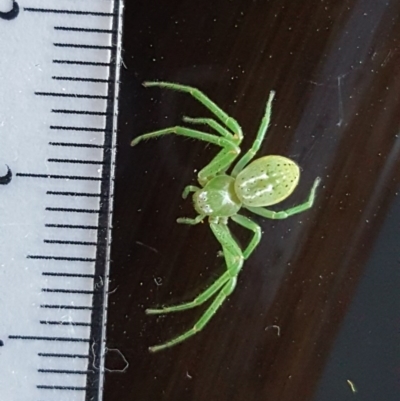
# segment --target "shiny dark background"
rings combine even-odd
[[[125,6],[117,164],[108,331],[108,348],[105,400],[176,401],[275,401],[398,400],[400,392],[400,196],[400,3],[396,0],[326,0],[236,0],[195,1],[191,0],[125,0]],[[181,123],[182,116],[210,116],[203,106],[185,94],[140,86],[144,80],[164,80],[197,86],[240,123],[245,133],[242,149],[248,149],[254,139],[270,89],[277,90],[269,133],[258,155],[279,154],[292,158],[302,167],[302,178],[294,194],[275,209],[285,209],[304,201],[316,176],[323,178],[313,209],[279,222],[252,216],[263,228],[263,241],[245,264],[237,288],[203,331],[179,346],[151,355],[146,347],[163,342],[191,327],[205,308],[162,317],[144,315],[145,308],[191,300],[224,271],[224,259],[217,257],[219,246],[206,223],[192,227],[176,224],[176,217],[195,215],[190,201],[180,199],[184,186],[196,183],[196,171],[205,166],[217,152],[216,147],[175,135],[129,147],[130,139],[145,132]],[[232,231],[240,244],[245,244],[250,234],[231,223]],[[125,364],[117,350],[130,362],[123,372]],[[347,380],[355,385],[355,394]]]

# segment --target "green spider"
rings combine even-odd
[[[195,225],[207,218],[212,232],[221,245],[227,269],[212,285],[190,302],[156,309],[147,309],[146,314],[163,314],[191,309],[203,304],[215,295],[212,303],[191,329],[165,343],[148,348],[153,353],[182,342],[202,330],[236,286],[237,278],[245,260],[250,256],[261,240],[261,228],[255,222],[237,212],[242,208],[268,219],[283,219],[311,208],[313,204],[317,187],[320,182],[319,176],[315,180],[307,201],[301,204],[283,211],[277,212],[264,208],[284,201],[294,190],[298,184],[300,173],[298,165],[290,159],[277,155],[264,156],[249,163],[261,146],[270,122],[272,103],[275,93],[271,91],[266,105],[266,109],[253,145],[239,160],[233,168],[230,174],[226,173],[240,153],[240,147],[243,137],[242,130],[237,121],[229,116],[199,90],[189,86],[165,82],[144,82],[144,87],[159,87],[188,93],[205,106],[220,122],[210,118],[195,118],[183,117],[183,122],[210,126],[217,134],[211,134],[181,126],[170,127],[139,136],[130,143],[133,147],[143,140],[170,134],[175,134],[197,139],[220,146],[222,150],[197,174],[200,187],[191,185],[185,188],[182,195],[185,200],[192,191],[194,208],[198,214],[196,218],[177,218],[178,223]],[[246,248],[242,250],[232,236],[228,227],[229,219],[253,232],[253,236]]]

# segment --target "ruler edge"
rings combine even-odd
[[[92,304],[93,308],[91,321],[89,351],[89,367],[93,367],[87,375],[87,389],[85,397],[86,401],[103,400],[103,395],[105,375],[106,336],[107,314],[109,283],[112,220],[113,216],[113,199],[115,168],[118,119],[118,100],[120,77],[120,71],[122,64],[122,36],[124,0],[114,0],[113,8],[111,44],[117,45],[111,51],[110,60],[116,60],[110,65],[109,76],[112,80],[108,87],[108,95],[113,97],[108,103],[106,111],[111,113],[106,119],[106,131],[103,154],[104,160],[110,160],[104,165],[109,168],[103,168],[102,175],[101,193],[106,190],[108,195],[100,201],[99,228],[97,237],[98,245],[96,250],[95,277],[103,276],[103,291],[93,294]],[[102,321],[98,322],[95,315],[96,307],[102,307],[101,317]],[[99,344],[94,341],[96,331]],[[107,128],[109,128],[109,136],[107,144]],[[106,228],[102,229],[102,223]]]

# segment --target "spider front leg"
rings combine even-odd
[[[203,169],[199,171],[198,176],[198,181],[200,185],[204,186],[213,178],[217,175],[223,173],[230,167],[233,162],[237,157],[239,153],[235,153],[229,149],[224,149],[218,153],[211,161],[208,165],[206,165]]]
[[[218,173],[226,170],[240,153],[240,148],[231,140],[219,137],[199,131],[180,126],[176,126],[156,131],[136,137],[131,143],[131,146],[135,146],[141,141],[166,135],[173,134],[189,137],[211,143],[219,146],[223,148],[209,164],[198,173],[198,182],[203,186]]]
[[[233,141],[237,144],[239,145],[242,139],[243,138],[240,138],[236,137],[220,124],[216,121],[210,118],[193,118],[185,116],[181,119],[185,122],[192,124],[200,124],[207,125],[213,129],[217,132],[223,137],[224,137]]]
[[[240,154],[240,149],[235,143],[228,139],[219,137],[199,131],[179,126],[175,126],[144,134],[137,137],[131,141],[131,146],[136,146],[139,142],[161,136],[167,135],[174,134],[200,140],[205,142],[212,143],[223,148],[227,148],[236,154]]]
[[[272,102],[275,96],[275,92],[271,90],[266,106],[265,113],[263,117],[255,140],[252,146],[238,162],[232,171],[231,176],[236,177],[240,172],[253,158],[256,153],[259,149],[264,139],[269,126],[272,110]]]
[[[210,99],[202,92],[196,88],[190,86],[178,84],[167,82],[163,82],[147,81],[142,84],[146,87],[159,87],[174,90],[181,92],[188,93],[201,103],[208,109],[223,123],[232,131],[236,138],[241,140],[243,137],[242,130],[240,126],[237,121],[228,115],[216,104]]]

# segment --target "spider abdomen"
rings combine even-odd
[[[195,192],[193,196],[194,207],[197,212],[201,215],[220,217],[228,217],[236,214],[241,207],[241,202],[237,196],[234,188],[235,180],[234,178],[226,175],[219,175],[212,179],[201,189]]]
[[[235,190],[238,197],[243,204],[247,206],[258,207],[268,206],[276,204],[287,198],[294,190],[298,183],[300,174],[300,170],[297,164],[292,160],[282,156],[276,155],[270,155],[258,159],[252,162],[237,175],[235,182]]]

